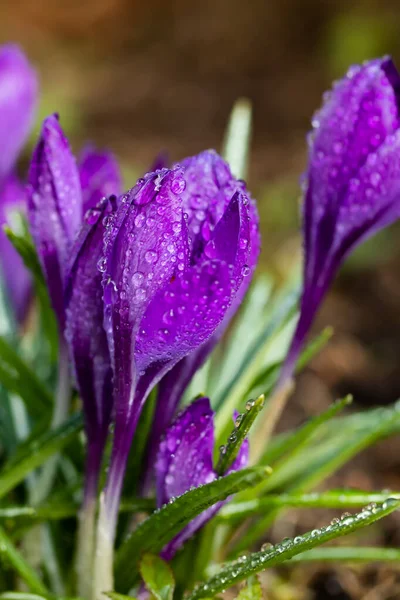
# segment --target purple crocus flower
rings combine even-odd
[[[64,331],[65,320],[64,301],[63,296],[67,262],[72,245],[77,235],[82,222],[82,194],[78,170],[67,139],[62,131],[57,115],[52,115],[43,122],[41,135],[33,155],[29,172],[29,204],[28,204],[30,228],[43,269],[53,307],[56,313],[61,333]]]
[[[103,273],[105,320],[114,374],[114,394],[115,424],[113,451],[106,487],[100,524],[112,544],[126,462],[132,439],[142,407],[150,391],[170,369],[209,341],[241,298],[254,267],[259,250],[258,219],[254,203],[246,194],[244,184],[233,177],[227,164],[212,150],[184,161],[170,170],[166,169],[147,174],[135,187],[122,197],[117,211],[108,217],[104,239],[104,253],[97,266]]]
[[[161,435],[173,417],[185,390],[194,374],[207,358],[224,333],[230,321],[243,299],[251,281],[257,262],[260,249],[260,240],[258,226],[258,217],[254,203],[249,200],[250,236],[248,241],[245,237],[238,239],[239,249],[247,251],[246,265],[239,267],[247,276],[238,277],[233,300],[223,319],[210,338],[191,353],[178,362],[174,368],[167,373],[159,383],[157,401],[152,428],[146,454],[143,491],[146,492],[150,486],[156,448],[158,447]],[[188,158],[180,164],[186,169],[185,179],[188,183],[181,196],[184,208],[189,217],[187,223],[194,252],[202,252],[223,212],[228,205],[234,189],[239,188],[246,194],[245,182],[234,180],[227,165],[217,154],[205,152],[198,158]]]
[[[300,308],[300,316],[288,354],[280,376],[278,387],[284,384],[291,376],[299,353],[318,309],[343,260],[358,244],[400,218],[400,77],[391,59],[386,57],[352,67],[344,78],[335,84],[331,92],[327,94],[322,108],[313,119],[313,131],[309,137],[309,160],[305,180],[305,195],[303,209],[304,253],[303,290]]]
[[[17,317],[19,321],[23,320],[28,303],[31,285],[29,275],[21,259],[2,230],[2,225],[10,222],[11,212],[16,211],[24,211],[26,199],[24,189],[14,173],[15,164],[33,123],[37,100],[37,79],[34,71],[24,55],[17,46],[9,44],[0,47],[0,211],[0,248],[1,266],[6,286]]]
[[[219,477],[213,468],[214,430],[214,413],[211,409],[209,399],[203,397],[196,400],[183,411],[168,428],[159,447],[156,464],[157,502],[159,507],[167,503],[173,498],[182,494],[190,489],[211,482]],[[204,511],[189,523],[162,551],[162,557],[169,561],[181,546],[188,539],[210,519],[216,514],[224,503],[220,502]],[[235,460],[228,473],[244,468],[248,461],[248,441],[245,440]]]

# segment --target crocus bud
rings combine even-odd
[[[119,166],[113,154],[105,151],[101,151],[97,150],[91,146],[87,146],[81,154],[79,161],[79,172],[82,191],[83,209],[83,213],[92,208],[96,207],[98,203],[101,199],[112,195],[119,196],[122,192],[122,180]]]
[[[17,46],[9,44],[0,47],[0,174],[0,181],[11,171],[24,144],[29,133],[33,121],[37,100],[37,79],[34,71],[24,55]]]
[[[227,165],[213,152],[205,152],[174,167],[146,175],[122,200],[116,213],[110,216],[105,235],[104,255],[98,265],[104,273],[105,324],[111,350],[114,375],[115,426],[113,451],[104,501],[110,521],[114,528],[126,461],[134,431],[145,399],[156,383],[181,360],[197,350],[215,334],[247,285],[247,280],[253,271],[258,250],[258,221],[254,204],[245,192],[244,185],[233,178]]]
[[[17,319],[21,322],[25,316],[30,297],[31,283],[30,276],[20,256],[16,251],[6,236],[4,232],[0,230],[0,251],[2,276],[4,279],[8,294],[14,308]],[[26,192],[25,188],[15,175],[9,175],[0,183],[0,229],[5,223],[13,227],[17,213],[24,212],[26,208]]]
[[[63,296],[67,262],[71,248],[82,222],[82,196],[78,170],[67,140],[60,126],[57,116],[53,115],[44,120],[40,138],[33,155],[29,173],[29,186],[28,211],[31,231],[46,279],[52,304],[59,322],[60,330],[63,331],[65,319]]]
[[[208,398],[203,397],[196,400],[183,411],[168,428],[159,447],[156,464],[157,503],[159,507],[192,488],[214,481],[218,476],[213,467],[214,433],[214,415]],[[219,511],[224,502],[220,502],[207,509],[190,522],[162,551],[162,555],[166,560],[170,560],[181,546],[187,540]],[[238,455],[228,473],[244,468],[248,461],[248,441],[244,440]]]
[[[66,328],[65,333],[77,386],[83,405],[88,448],[85,490],[85,502],[91,502],[96,496],[99,473],[110,421],[113,401],[111,380],[112,376],[110,357],[106,335],[103,325],[103,300],[102,275],[96,267],[102,250],[104,228],[103,222],[110,210],[111,201],[103,199],[96,208],[88,210],[84,218],[84,222],[71,253],[70,262],[66,282],[65,300],[66,314]]]
[[[249,235],[248,239],[232,232],[231,238],[226,239],[226,245],[239,255],[244,251],[245,260],[238,260],[231,303],[219,325],[208,340],[178,362],[174,368],[167,373],[159,383],[157,402],[150,437],[146,454],[147,462],[144,475],[144,492],[148,489],[154,461],[154,451],[158,446],[161,434],[173,418],[184,391],[198,368],[202,365],[221,337],[242,301],[251,281],[257,262],[260,249],[260,242],[257,211],[254,202],[248,197]],[[204,152],[198,156],[184,160],[181,164],[185,169],[185,180],[187,184],[181,196],[185,212],[188,216],[187,225],[191,241],[192,255],[211,252],[213,243],[211,239],[216,225],[226,210],[235,191],[240,190],[248,196],[244,182],[236,180],[232,175],[226,162],[215,152]]]
[[[304,179],[305,193],[303,208],[304,255],[303,289],[299,319],[289,352],[280,376],[280,386],[292,375],[296,360],[318,309],[325,294],[345,257],[359,244],[399,218],[400,214],[400,77],[390,58],[383,58],[352,67],[344,78],[335,84],[331,92],[326,95],[323,107],[313,118],[313,131],[309,137],[309,155],[308,168]]]

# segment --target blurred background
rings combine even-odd
[[[241,95],[251,99],[254,110],[254,132],[248,185],[258,201],[262,224],[263,250],[260,269],[269,269],[280,279],[300,255],[298,204],[300,195],[299,178],[306,164],[306,136],[313,111],[318,108],[323,91],[353,63],[389,52],[400,65],[400,6],[398,0],[209,0],[198,2],[183,0],[35,0],[0,0],[0,42],[15,41],[22,46],[40,73],[42,93],[40,118],[56,110],[76,152],[87,139],[114,151],[123,166],[127,187],[132,186],[140,172],[148,169],[157,154],[165,149],[173,161],[209,147],[220,148],[226,123],[234,101]],[[361,248],[343,269],[318,318],[315,330],[332,323],[336,334],[330,344],[299,379],[296,393],[280,427],[287,427],[325,408],[336,395],[353,392],[357,408],[392,402],[400,396],[400,227],[394,227]],[[400,446],[391,440],[390,445],[380,444],[354,463],[341,477],[341,485],[400,489]],[[329,576],[317,574],[313,585],[322,589],[316,597],[365,597],[347,589],[363,583],[342,571],[335,572],[328,591]],[[387,572],[381,570],[375,575],[377,587],[387,580]],[[387,598],[383,593],[367,598]],[[389,542],[391,531],[383,532]]]

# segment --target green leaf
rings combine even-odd
[[[45,284],[43,274],[33,243],[27,234],[23,235],[13,231],[11,228],[6,225],[3,228],[6,235],[11,243],[22,258],[25,265],[31,272],[36,281],[40,281],[44,286]]]
[[[30,236],[26,222],[24,220],[22,233],[18,233],[7,226],[3,228],[9,240],[20,255],[26,267],[31,271],[34,281],[36,294],[39,301],[41,312],[41,322],[46,338],[50,345],[51,353],[51,359],[54,360],[57,354],[58,335],[56,319],[50,301],[44,277],[38,257],[33,243]]]
[[[257,575],[252,575],[254,576],[249,577],[247,584],[239,593],[236,600],[263,600],[263,594],[261,585]]]
[[[235,428],[229,437],[226,445],[220,448],[220,456],[216,470],[216,472],[220,475],[224,474],[230,467],[236,458],[243,442],[247,436],[251,427],[264,405],[265,398],[262,394],[254,401],[249,401],[246,405],[246,412],[242,415],[238,415],[235,421]]]
[[[0,498],[17,485],[33,470],[44,463],[49,457],[58,452],[71,441],[82,428],[83,423],[81,414],[77,413],[62,425],[56,429],[52,430],[48,430],[36,437],[32,438],[25,444],[21,445],[16,455],[5,465],[0,474]]]
[[[350,394],[344,398],[333,402],[327,410],[306,422],[303,426],[293,433],[279,449],[280,453],[286,455],[277,460],[277,450],[275,447],[275,458],[268,451],[264,454],[261,462],[264,464],[273,464],[275,474],[287,463],[293,461],[298,454],[309,442],[316,431],[335,417],[343,410],[352,403],[353,399]]]
[[[289,291],[283,298],[275,299],[276,305],[269,318],[266,325],[258,335],[244,356],[238,368],[228,383],[214,398],[213,405],[217,410],[216,423],[216,436],[220,446],[228,436],[231,426],[231,417],[234,410],[247,395],[252,382],[260,369],[260,363],[265,362],[265,351],[271,342],[293,319],[297,309],[298,292]]]
[[[365,562],[369,563],[376,562],[394,562],[399,563],[400,559],[400,550],[396,548],[364,547],[330,547],[313,549],[293,557],[292,562],[308,562],[317,561],[326,562],[330,561],[337,562]]]
[[[218,515],[218,519],[224,521],[237,521],[258,514],[262,514],[274,508],[290,507],[291,508],[329,508],[333,509],[354,508],[362,507],[369,503],[374,503],[383,502],[390,497],[400,499],[400,494],[389,492],[371,492],[341,489],[319,493],[315,493],[295,494],[296,493],[270,494],[264,497],[240,502],[232,502],[223,507]]]
[[[349,395],[344,398],[336,401],[325,411],[319,415],[310,419],[303,425],[293,432],[289,433],[271,444],[271,447],[267,449],[262,458],[262,463],[275,465],[276,461],[285,455],[291,457],[291,453],[303,447],[315,432],[320,427],[335,417],[346,407],[352,403],[352,397]]]
[[[113,591],[111,592],[103,592],[103,596],[104,595],[108,597],[112,600],[136,600],[136,598],[135,597],[122,594]]]
[[[47,411],[51,417],[49,409],[53,403],[52,397],[45,385],[41,382],[33,371],[21,358],[4,337],[0,337],[0,382],[8,391],[13,392],[20,396],[26,406],[28,412],[32,417],[39,418]]]
[[[122,545],[117,554],[115,571],[118,588],[126,592],[134,583],[138,575],[136,567],[142,555],[146,552],[158,553],[171,540],[196,516],[211,506],[235,493],[258,483],[268,474],[268,470],[262,467],[256,467],[241,470],[189,491],[178,497],[172,502],[162,507],[141,523],[128,539]]]
[[[170,567],[159,557],[155,555],[146,553],[143,556],[140,563],[140,571],[146,587],[157,600],[172,600],[175,586],[174,576]]]
[[[251,102],[245,98],[240,98],[235,103],[231,113],[224,142],[222,154],[225,159],[229,164],[232,172],[234,176],[240,179],[245,179],[247,174],[248,159],[250,147],[252,123],[252,111]]]
[[[0,527],[0,562],[6,563],[16,571],[21,579],[24,581],[30,591],[38,594],[49,595],[50,593],[44,584],[40,579],[37,574],[25,560],[2,529]]]
[[[257,496],[261,486],[267,492],[279,492],[284,490],[291,493],[308,491],[331,475],[354,456],[377,441],[400,432],[400,402],[396,402],[393,406],[385,408],[379,408],[364,412],[331,420],[315,430],[314,434],[302,448],[300,452],[296,452],[292,461],[289,457],[273,473],[274,480],[270,486],[268,482],[254,489]],[[268,513],[257,520],[232,548],[234,554],[248,548],[259,539],[264,536],[265,532],[276,518],[277,512],[281,509],[273,509]],[[243,494],[240,500],[244,499]]]
[[[359,513],[351,516],[346,515],[327,526],[296,537],[292,539],[288,538],[270,548],[254,553],[249,556],[244,556],[228,564],[207,581],[196,586],[192,593],[188,596],[188,600],[197,600],[201,598],[209,598],[236,584],[252,575],[282,563],[301,553],[334,539],[354,532],[384,517],[400,507],[400,500],[394,499],[389,499],[382,504],[370,509],[367,507]]]
[[[0,594],[0,599],[3,600],[48,600],[48,597],[36,594],[26,593],[28,592],[21,592],[7,591]]]

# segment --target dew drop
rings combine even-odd
[[[244,265],[241,270],[241,274],[244,276],[248,276],[250,273],[250,267],[248,265]]]
[[[141,213],[137,215],[134,221],[134,223],[137,228],[141,228],[144,224],[145,220],[145,217],[143,213]]]
[[[131,278],[132,283],[135,287],[139,287],[142,283],[144,279],[144,275],[142,272],[136,271],[132,276],[132,280]]]
[[[145,259],[147,263],[151,264],[155,263],[158,257],[157,253],[155,251],[151,250],[150,250],[145,253]]]

